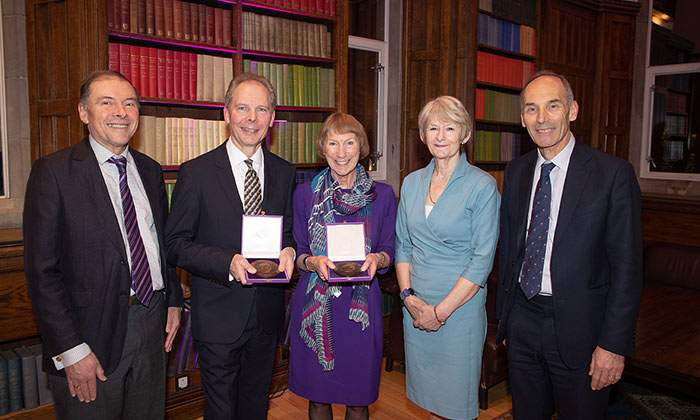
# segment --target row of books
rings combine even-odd
[[[534,63],[532,62],[505,57],[480,51],[477,51],[477,81],[507,86],[521,89],[534,72]]]
[[[178,330],[174,338],[172,350],[169,355],[168,363],[166,373],[168,377],[173,377],[196,369],[198,358],[198,353],[195,347],[195,343],[192,334],[192,327],[191,310],[185,309],[182,313],[180,325]]]
[[[317,155],[315,146],[317,137],[322,125],[320,122],[297,122],[277,121],[271,130],[270,135],[269,150],[273,153],[286,160],[293,163],[318,163],[322,162],[321,158]]]
[[[233,76],[233,60],[229,57],[222,57],[130,45],[126,44],[109,43],[109,68],[118,71],[128,78],[137,89],[141,96],[153,98],[176,99],[187,101],[204,101],[223,102],[226,89]]]
[[[232,33],[231,29],[232,17],[232,9],[225,9],[177,0],[110,0],[108,6],[108,28],[139,34],[226,46],[232,46]]]
[[[30,409],[53,402],[52,396],[49,386],[47,374],[42,369],[42,347],[40,343],[29,347],[23,346],[6,350],[0,352],[0,415],[24,409]]]
[[[519,95],[504,93],[486,89],[477,89],[475,101],[475,118],[479,120],[497,121],[501,122],[520,123],[520,104]]]
[[[687,103],[688,95],[684,94],[672,92],[667,92],[666,97],[666,102],[667,112],[686,113],[688,112],[687,107]]]
[[[535,29],[525,25],[521,25],[501,20],[482,13],[478,13],[478,26],[477,39],[479,43],[519,53],[531,55],[535,55],[536,49]]]
[[[509,161],[521,155],[521,146],[522,142],[528,140],[523,138],[526,135],[519,133],[476,130],[474,137],[474,160],[479,161]]]
[[[332,52],[331,33],[326,25],[256,14],[251,12],[243,12],[243,49],[314,57],[331,58]]]
[[[335,107],[335,70],[331,68],[315,67],[287,64],[282,64],[243,60],[243,70],[264,76],[271,82],[277,95],[277,104],[284,106],[327,107],[331,108]]]
[[[336,0],[256,0],[257,3],[273,6],[283,7],[289,9],[331,16],[335,16]]]
[[[667,115],[665,118],[665,131],[671,136],[687,136],[688,132],[688,117],[683,116]]]
[[[139,128],[131,142],[131,147],[144,153],[163,165],[178,165],[213,149],[222,143],[229,135],[229,127],[224,121],[195,119],[180,117],[159,117],[142,115],[139,119]]]
[[[479,9],[490,12],[497,15],[520,22],[530,26],[535,27],[537,22],[537,0],[479,0]]]

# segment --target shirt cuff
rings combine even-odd
[[[68,366],[70,366],[78,362],[86,357],[91,353],[91,349],[87,343],[84,342],[56,356],[52,357],[55,366],[58,371]]]

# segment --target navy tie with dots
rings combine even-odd
[[[132,281],[131,288],[134,290],[136,298],[147,307],[153,294],[153,287],[150,269],[144,245],[141,236],[139,228],[134,204],[127,180],[126,166],[127,162],[125,157],[111,157],[108,161],[116,165],[119,172],[119,181],[124,219],[124,223],[130,250],[131,258],[131,267]]]
[[[551,202],[551,191],[550,174],[556,164],[549,162],[545,162],[541,168],[541,175],[536,188],[526,243],[525,255],[521,273],[520,286],[528,300],[532,298],[540,292],[543,270],[545,253],[548,234]]]

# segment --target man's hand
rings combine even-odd
[[[169,353],[172,349],[172,347],[175,336],[180,324],[181,314],[181,307],[169,307],[167,313],[167,317],[166,326],[165,330],[167,334],[165,341],[165,351]]]
[[[371,253],[366,256],[365,261],[361,268],[361,271],[369,270],[369,274],[370,278],[374,278],[374,276],[379,267],[379,263],[384,259],[383,255],[379,253]]]
[[[251,274],[255,274],[257,271],[247,260],[239,254],[235,254],[231,261],[230,266],[230,273],[234,278],[237,281],[242,284],[247,284],[246,281],[245,271]]]
[[[625,359],[623,355],[616,354],[597,346],[593,353],[589,373],[592,378],[591,385],[591,390],[600,390],[620,380],[624,366]]]
[[[96,378],[103,382],[107,380],[104,371],[95,354],[92,351],[89,355],[72,365],[65,367],[65,371],[69,390],[72,397],[77,397],[82,402],[88,403],[95,400],[97,396]]]
[[[291,278],[294,268],[294,250],[290,247],[286,247],[280,252],[279,259],[280,263],[278,269],[281,273],[282,271],[286,272],[288,278]]]

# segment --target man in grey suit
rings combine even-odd
[[[90,135],[77,144],[37,160],[34,164],[28,181],[23,219],[26,281],[43,344],[44,370],[49,373],[57,419],[164,419],[166,351],[170,351],[179,323],[183,300],[181,287],[174,268],[167,265],[163,232],[167,215],[167,199],[160,165],[149,157],[127,147],[138,126],[139,106],[137,90],[122,74],[112,71],[100,71],[91,74],[83,81],[78,109],[81,120],[87,125]]]

